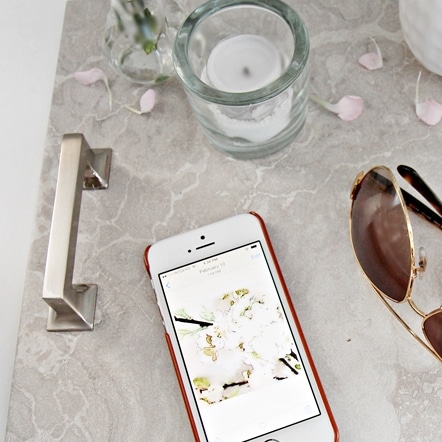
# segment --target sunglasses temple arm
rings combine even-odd
[[[442,214],[442,202],[429,186],[415,170],[409,166],[403,165],[399,165],[397,169],[401,176],[423,196],[433,207],[441,216]]]
[[[406,191],[401,188],[402,193],[406,204],[409,209],[421,216],[435,225],[442,230],[442,218],[432,210],[430,209],[424,204]]]

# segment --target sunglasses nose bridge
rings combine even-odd
[[[419,247],[419,251],[418,260],[417,266],[414,267],[414,272],[415,276],[419,275],[420,278],[422,278],[426,269],[427,263],[427,259],[426,252],[424,247]]]
[[[423,318],[425,317],[425,314],[420,308],[419,309],[411,298],[408,298],[408,303],[413,310],[420,316]]]

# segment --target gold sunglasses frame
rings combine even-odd
[[[404,191],[399,185],[392,171],[386,166],[379,165],[369,169],[367,172],[360,172],[355,178],[350,195],[351,201],[350,217],[349,222],[351,242],[354,254],[364,276],[384,304],[396,318],[414,338],[434,356],[442,363],[442,355],[439,355],[433,347],[425,332],[424,325],[427,319],[434,315],[442,313],[442,306],[426,314],[420,309],[416,305],[412,298],[412,290],[414,281],[420,272],[425,269],[425,263],[419,261],[419,266],[415,265],[416,256],[412,228],[408,213],[408,209],[413,210],[423,214],[412,206],[406,204],[404,197]],[[356,253],[352,232],[353,232],[353,216],[354,202],[362,183],[367,176],[376,169],[380,169],[388,173],[399,200],[406,223],[411,252],[410,261],[410,275],[405,297],[401,301],[397,301],[381,291],[367,275]],[[422,332],[428,342],[425,342],[405,321],[393,308],[389,303],[387,299],[397,304],[408,303],[414,312],[418,314],[422,319]]]

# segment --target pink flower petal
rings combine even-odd
[[[424,122],[428,125],[433,126],[439,123],[442,118],[442,105],[432,99],[428,99],[420,103],[416,103],[416,114],[420,120]]]
[[[370,52],[363,55],[359,58],[359,63],[364,67],[369,70],[374,70],[379,69],[383,67],[383,61],[381,52],[379,47],[374,39],[370,37],[370,38],[374,44],[376,49],[376,52]]]
[[[74,78],[80,83],[84,85],[89,85],[101,80],[102,81],[106,84],[107,84],[107,78],[106,74],[101,70],[102,69],[96,68],[89,69],[91,70],[81,72],[77,72],[74,74]]]
[[[336,104],[324,103],[324,107],[325,107],[332,112],[336,113],[342,120],[347,121],[351,121],[357,119],[361,115],[363,110],[364,102],[363,98],[356,96],[349,95],[345,96]]]
[[[383,64],[382,59],[380,59],[378,54],[373,52],[371,52],[361,56],[359,59],[359,63],[364,67],[369,70],[375,70],[381,68],[382,68]]]
[[[153,108],[155,104],[156,100],[156,94],[154,90],[152,89],[148,89],[142,96],[140,100],[140,107],[141,113],[146,113],[150,112]]]
[[[78,72],[74,73],[74,77],[79,83],[87,86],[92,84],[98,81],[103,81],[105,85],[108,92],[109,102],[109,106],[112,110],[112,100],[113,102],[112,93],[108,81],[106,74],[99,68],[93,68],[87,71]]]
[[[428,125],[433,126],[439,123],[442,118],[442,105],[432,99],[428,99],[422,102],[419,102],[419,85],[422,72],[420,70],[417,80],[416,84],[415,103],[415,108],[417,117]]]

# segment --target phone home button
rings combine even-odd
[[[279,442],[279,440],[273,439],[268,439],[263,442]]]

